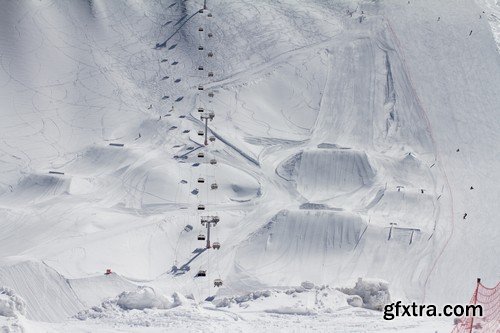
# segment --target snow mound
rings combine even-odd
[[[115,298],[111,298],[106,300],[99,305],[77,313],[74,317],[80,320],[101,320],[114,322],[119,321],[125,321],[127,325],[136,326],[151,326],[151,322],[155,321],[152,317],[160,316],[161,317],[168,317],[168,311],[178,307],[186,307],[180,311],[190,312],[190,308],[196,307],[194,301],[188,299],[178,292],[174,292],[171,296],[159,295],[150,287],[141,286],[137,290],[128,292],[123,292]],[[162,324],[157,325],[162,327]]]
[[[137,291],[123,292],[118,296],[117,305],[126,310],[133,310],[131,309],[143,310],[148,308],[167,309],[172,307],[173,305],[168,299],[168,298],[162,295],[156,295],[153,289],[144,287],[140,287]]]
[[[0,287],[0,316],[9,317],[16,317],[16,318],[20,315],[26,315],[26,304],[24,300],[19,296],[12,289],[5,287]]]
[[[294,155],[283,162],[278,168],[277,172],[284,178],[295,182],[299,192],[307,198],[311,200],[318,200],[330,198],[340,192],[350,192],[373,183],[376,173],[375,169],[371,165],[365,152],[348,149],[309,149]]]
[[[282,289],[256,291],[237,296],[224,297],[213,301],[216,308],[230,308],[235,312],[261,312],[288,315],[316,315],[322,313],[331,313],[347,305],[347,296],[328,286],[317,286],[310,282],[306,281],[299,286]]]
[[[387,282],[379,279],[365,279],[359,278],[354,287],[355,288],[340,288],[341,291],[348,295],[358,296],[359,298],[355,297],[348,298],[348,302],[350,305],[360,307],[359,299],[360,297],[362,301],[361,305],[366,308],[374,310],[382,311],[383,307],[390,302],[390,295]]]

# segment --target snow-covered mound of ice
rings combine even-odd
[[[385,305],[391,302],[388,284],[386,281],[375,279],[366,279],[359,278],[353,288],[344,288],[338,289],[348,295],[355,295],[360,297],[362,301],[362,306],[366,308],[381,311]]]
[[[0,316],[11,317],[16,317],[20,315],[26,315],[26,305],[25,301],[21,297],[16,294],[14,290],[6,287],[0,287]]]
[[[165,296],[161,295],[156,295],[153,289],[145,287],[142,287],[135,291],[123,292],[118,296],[117,305],[126,310],[130,310],[134,309],[141,310],[148,308],[167,309],[173,306],[171,302]]]
[[[293,315],[317,315],[320,313],[334,313],[336,310],[347,307],[347,296],[328,286],[316,286],[310,282],[304,282],[299,286],[288,288],[280,289],[257,291],[238,296],[223,297],[215,300],[213,302],[217,308],[230,308],[234,311],[243,312],[253,312],[257,311],[271,313]]]
[[[76,318],[83,320],[118,316],[125,317],[129,313],[142,313],[145,317],[152,310],[166,310],[181,306],[195,307],[195,302],[176,292],[169,296],[157,294],[153,288],[143,286],[136,289],[137,290],[123,292],[117,296],[109,299],[103,302],[98,306],[94,306],[90,309],[82,311],[76,314]]]

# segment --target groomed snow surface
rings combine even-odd
[[[484,285],[495,285],[500,275],[498,187],[500,124],[499,4],[493,0],[329,1],[207,0],[208,9],[201,11],[203,0],[164,0],[0,1],[0,332],[305,332],[451,332],[454,318],[399,318],[383,321],[381,307],[391,301],[445,304],[468,303],[479,276]],[[206,230],[199,221],[216,217],[220,220],[211,230],[211,243],[220,243],[220,249],[205,249]],[[215,118],[208,123],[208,145],[204,144],[205,127],[199,116],[213,111]]]

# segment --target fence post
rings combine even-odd
[[[481,279],[479,278],[477,278],[477,282],[476,289],[474,293],[473,300],[473,304],[476,305],[477,301],[478,291],[481,281]],[[472,333],[473,325],[474,321],[474,317],[472,315],[471,319],[471,323],[470,326],[469,333]]]

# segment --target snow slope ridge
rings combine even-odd
[[[8,265],[3,265],[0,269],[0,285],[6,286],[12,289],[26,301],[26,317],[32,319],[42,321],[62,321],[68,318],[84,308],[84,306],[80,301],[66,279],[60,275],[54,270],[41,263],[34,261],[29,261],[16,264]]]

